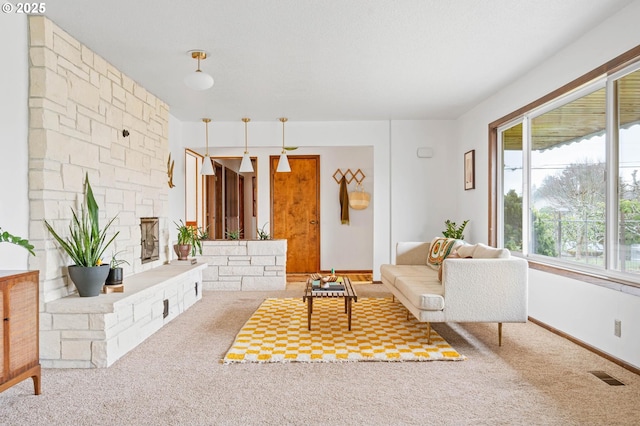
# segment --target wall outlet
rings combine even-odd
[[[614,320],[614,335],[618,337],[621,337],[621,320]]]

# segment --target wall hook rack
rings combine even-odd
[[[344,177],[347,184],[349,184],[355,180],[360,185],[366,176],[361,170],[362,169],[357,169],[356,172],[352,172],[350,168],[343,172],[341,169],[337,169],[333,176],[334,180],[339,184],[342,178]]]

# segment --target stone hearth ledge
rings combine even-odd
[[[88,298],[72,295],[45,304],[45,311],[40,314],[40,349],[41,363],[44,368],[93,368],[108,367],[125,354],[202,298],[202,272],[208,266],[204,263],[191,264],[187,262],[174,261],[170,264],[157,267],[147,271],[124,277],[124,293],[110,293]],[[168,316],[163,319],[164,307],[164,300],[168,300]]]
[[[272,240],[202,240],[203,254],[197,257],[199,262],[208,264],[207,269],[203,271],[203,286],[204,290],[229,291],[261,291],[282,290],[286,289],[286,273],[287,239],[276,239]]]

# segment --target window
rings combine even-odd
[[[606,193],[605,170],[606,149],[605,144],[605,89],[601,88],[530,119],[530,181],[529,185],[530,209],[530,252],[536,254],[603,268]]]
[[[522,244],[523,240],[522,231],[522,226],[523,218],[522,214],[523,178],[523,124],[521,122],[508,128],[500,133],[501,146],[503,147],[502,155],[503,159],[502,182],[503,190],[502,207],[503,239],[503,246],[511,251],[522,252]]]
[[[619,222],[617,228],[619,245],[617,255],[614,259],[614,266],[618,271],[640,274],[640,178],[639,174],[640,166],[640,69],[615,81],[613,88],[616,100],[616,130],[618,153],[618,172],[619,184],[617,205],[618,218]]]
[[[594,275],[604,276],[640,285],[640,62],[622,68],[613,62],[606,65],[617,70],[606,75],[589,74],[567,86],[567,90],[550,95],[490,125],[494,159],[500,166],[492,168],[497,174],[494,186],[497,195],[491,203],[496,206],[492,221],[496,224],[495,234],[489,240],[537,262]]]

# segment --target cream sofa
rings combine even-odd
[[[452,250],[453,254],[441,261],[441,280],[439,280],[437,268],[427,264],[431,242],[400,242],[396,248],[396,264],[381,265],[381,281],[418,321],[429,323],[429,335],[431,322],[498,322],[498,341],[502,345],[502,322],[527,322],[528,270],[528,263],[523,259],[511,256],[508,250],[492,248],[482,244],[462,246]],[[458,253],[462,255],[458,258],[453,258]]]

